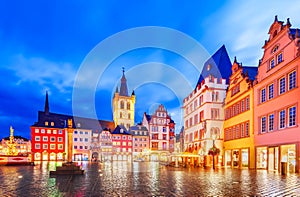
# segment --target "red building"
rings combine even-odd
[[[123,125],[117,125],[117,126],[112,133],[113,151],[113,160],[131,160],[132,158],[132,136]]]
[[[58,121],[60,119],[53,119],[47,116],[49,114],[49,110],[48,93],[46,93],[46,97],[45,106],[44,112],[40,111],[38,113],[38,120],[35,124],[30,127],[31,131],[32,145],[31,152],[32,150],[33,160],[39,161],[44,160],[64,160],[66,153],[66,127],[67,127],[66,123]]]

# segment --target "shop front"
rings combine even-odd
[[[283,144],[285,145],[270,146],[256,147],[256,169],[265,169],[271,171],[282,171],[281,166],[286,166],[285,170],[289,173],[293,173],[296,172],[296,144]]]
[[[248,168],[249,166],[249,148],[243,148],[239,149],[225,150],[225,157],[224,155],[225,162],[224,160],[225,167],[240,168]]]

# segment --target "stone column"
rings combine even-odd
[[[68,136],[68,160],[66,161],[71,162],[72,162],[73,148],[73,134],[72,123],[72,119],[68,119],[68,126],[67,130]]]

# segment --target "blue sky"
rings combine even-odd
[[[1,92],[0,103],[0,137],[8,136],[10,124],[15,128],[15,134],[30,138],[30,132],[29,128],[37,119],[37,110],[43,110],[46,90],[49,91],[50,112],[72,114],[74,101],[74,84],[79,77],[82,67],[93,58],[104,59],[107,54],[97,54],[97,48],[101,47],[103,42],[115,35],[133,28],[149,26],[165,27],[177,31],[198,42],[203,48],[206,54],[202,57],[211,55],[224,44],[232,61],[235,55],[246,66],[256,66],[263,53],[261,48],[268,37],[268,29],[274,20],[274,16],[278,15],[279,20],[285,21],[289,17],[293,27],[300,27],[300,4],[296,4],[292,1],[269,0],[265,1],[216,1],[204,3],[200,1],[186,1],[183,5],[182,1],[68,1],[4,1],[0,1],[0,88]],[[141,47],[137,49],[125,51],[108,64],[99,76],[91,78],[94,67],[90,67],[90,75],[85,75],[85,82],[93,81],[96,86],[92,88],[95,96],[87,100],[79,99],[82,103],[81,113],[85,116],[92,117],[91,111],[95,111],[98,119],[112,120],[111,107],[111,98],[122,74],[121,67],[125,66],[129,92],[134,89],[137,97],[136,108],[136,122],[140,122],[143,112],[151,113],[159,103],[164,104],[179,128],[181,127],[181,116],[182,96],[190,90],[179,82],[185,81],[187,86],[194,87],[199,76],[198,70],[187,60],[173,51],[162,48]],[[116,38],[109,47],[108,51],[122,48],[126,40],[116,42]],[[178,40],[161,36],[161,42],[165,46]],[[197,57],[202,55],[191,52],[191,56]],[[136,34],[137,39],[142,35]],[[91,106],[84,105],[91,102]]]

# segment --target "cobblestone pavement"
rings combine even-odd
[[[71,176],[67,175],[51,177],[49,175],[49,170],[54,170],[56,165],[62,165],[52,162],[43,162],[34,166],[0,166],[0,196],[86,196],[300,196],[300,174],[290,174],[285,176],[272,172],[248,170],[226,169],[218,169],[214,171],[211,168],[206,170],[197,168],[178,168],[166,167],[154,162],[136,162],[130,163],[124,162],[102,163],[92,163],[86,162],[80,163],[85,171],[85,175],[77,175]]]

